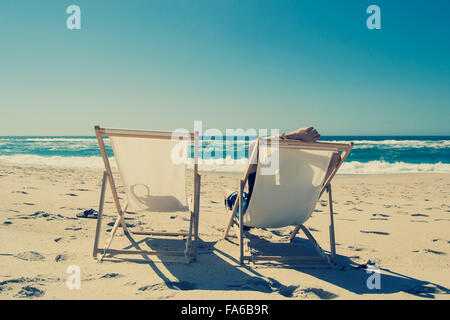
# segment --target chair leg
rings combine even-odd
[[[101,256],[100,261],[102,261],[106,254],[106,250],[108,250],[111,244],[117,230],[120,224],[121,225],[122,223],[122,227],[125,224],[123,215],[125,214],[122,212],[121,212],[116,220],[110,233],[110,236],[105,246],[103,255]],[[124,229],[126,234],[129,234],[129,232],[125,229]]]
[[[240,256],[239,260],[240,264],[243,264],[244,259],[244,245],[243,240],[244,236],[243,229],[243,192],[244,184],[243,180],[240,181],[239,200],[239,240],[240,246],[239,244],[240,252]]]
[[[233,209],[230,216],[229,222],[226,229],[224,233],[224,235],[223,239],[226,239],[228,236],[230,230],[234,223],[234,220],[237,209],[240,201],[239,202],[239,197],[238,197],[233,207]],[[228,210],[226,210],[227,212],[228,214]]]
[[[330,233],[330,244],[331,260],[334,265],[335,262],[336,254],[335,237],[334,222],[333,213],[334,215],[333,208],[331,185],[328,185],[329,200],[330,218],[329,235]]]
[[[101,226],[103,210],[104,206],[105,192],[106,190],[107,176],[106,170],[103,175],[101,192],[98,212],[97,219],[96,231],[94,241],[93,257],[95,258],[97,257],[98,249],[98,245],[100,237]]]
[[[195,219],[194,220],[194,234],[193,255],[193,260],[196,261],[197,255],[198,242],[199,226],[199,217],[200,197],[200,191],[201,177],[198,173],[197,175],[196,196],[196,202],[194,214]]]
[[[185,255],[188,258],[189,262],[190,262],[192,254],[192,246],[193,238],[192,240],[193,234],[193,223],[194,215],[193,211],[190,211],[190,219],[188,236],[186,240]]]
[[[323,255],[323,251],[319,244],[318,244],[316,240],[306,227],[302,225],[300,225],[301,229],[308,239],[312,244],[314,248],[318,254]]]
[[[289,239],[290,242],[294,239],[301,227],[301,225],[298,225],[298,227],[297,225],[291,233]]]
[[[228,236],[230,230],[233,225],[233,216],[227,208],[225,206],[225,211],[227,215],[230,215],[230,218],[226,228],[225,229],[223,237],[223,239],[226,239]]]

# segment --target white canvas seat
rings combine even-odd
[[[198,236],[198,230],[200,182],[197,163],[198,151],[198,135],[188,134],[187,139],[179,140],[172,140],[172,134],[162,132],[107,129],[96,127],[95,130],[105,165],[105,172],[103,182],[94,247],[94,258],[98,253],[102,254],[100,260],[104,259],[106,255],[133,254],[167,256],[183,256],[188,262],[195,260]],[[148,212],[149,214],[159,212],[183,212],[190,211],[189,232],[156,232],[131,231],[125,224],[124,216],[127,211],[134,212]],[[186,238],[186,246],[184,251],[163,251],[110,249],[111,243],[119,224],[127,235],[182,236]],[[100,249],[98,245],[103,211],[105,187],[108,181],[112,192],[118,214],[118,216],[105,247]],[[186,160],[188,149],[188,142],[192,137],[194,141],[194,152],[195,156],[194,173],[194,192],[192,209],[190,208],[187,199],[185,182]],[[122,184],[125,188],[127,199],[123,210],[117,194],[116,187],[103,141],[104,135],[109,137]]]
[[[188,210],[186,197],[185,178],[185,163],[175,164],[170,158],[172,150],[182,144],[183,152],[187,152],[188,142],[184,142],[159,139],[119,137],[112,136],[110,139],[118,169],[123,183],[126,188],[128,203],[128,209],[138,211],[154,211],[159,212],[184,211]]]
[[[223,237],[227,238],[231,226],[235,225],[239,226],[240,244],[240,262],[242,263],[246,260],[285,260],[290,258],[305,261],[324,262],[333,262],[335,254],[333,214],[331,199],[331,180],[349,153],[353,145],[352,143],[344,144],[318,142],[314,143],[307,143],[296,141],[280,140],[278,146],[270,146],[270,144],[260,144],[258,139],[254,152],[258,154],[256,164],[250,164],[239,188],[239,194]],[[297,256],[293,257],[268,257],[245,254],[243,246],[244,239],[243,226],[262,228],[280,228],[290,226],[296,226],[290,238],[291,241],[301,228],[313,244],[319,254],[318,258]],[[318,201],[324,190],[329,190],[330,220],[330,236],[331,256],[327,257],[303,224],[309,219]],[[242,195],[250,173],[250,169],[257,165],[254,185],[250,201],[243,217],[236,218],[236,211],[242,212]],[[278,156],[278,168],[269,174],[262,172],[264,167],[262,164],[267,163],[274,155]],[[340,161],[326,180],[326,175],[334,152],[341,152]]]

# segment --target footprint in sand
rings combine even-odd
[[[28,281],[26,278],[22,277],[21,278],[8,280],[0,282],[0,292],[1,292],[6,289],[8,290],[12,290],[13,289],[9,286],[11,285],[23,283]]]
[[[352,246],[348,246],[348,248],[354,251],[362,251],[365,249],[361,248]]]
[[[212,228],[220,232],[224,232],[225,229],[221,227],[219,227],[213,226]]]
[[[138,288],[138,291],[144,292],[147,291],[157,291],[155,292],[162,291],[168,289],[165,283],[158,283],[158,284],[148,285]],[[156,297],[156,299],[167,299],[171,298],[175,296],[174,294],[165,294],[164,296]]]
[[[421,250],[415,250],[411,251],[414,253],[418,253],[422,251],[423,252],[427,253],[431,253],[439,255],[446,255],[446,253],[445,252],[437,251],[429,249],[423,249]]]
[[[17,290],[17,287],[24,284],[42,280],[43,279],[32,279],[21,277],[22,278],[7,280],[0,283],[0,292],[6,292]],[[46,293],[42,290],[33,286],[27,285],[19,289],[21,290],[13,296],[19,298],[33,298],[42,297]]]
[[[320,288],[307,288],[305,289],[296,289],[292,294],[293,297],[298,297],[307,298],[305,297],[318,298],[325,300],[334,299],[338,297],[338,295]]]
[[[374,216],[378,216],[386,218],[386,217],[390,217],[390,215],[378,213],[374,213],[374,214],[371,215]]]
[[[59,243],[66,243],[71,240],[75,240],[78,238],[75,236],[71,236],[67,238],[65,237],[59,237],[54,239],[54,242]]]
[[[77,218],[73,218],[65,217],[60,214],[52,214],[41,211],[38,211],[34,213],[29,215],[19,215],[14,218],[19,219],[30,219],[45,218],[47,221],[64,219],[67,220],[77,220]]]
[[[163,283],[157,283],[159,284],[146,285],[139,288],[137,289],[140,291],[159,291],[167,289],[167,286]]]
[[[376,231],[372,231],[360,230],[361,233],[373,234],[382,235],[390,235],[389,233],[385,232]]]
[[[446,255],[446,253],[445,252],[437,251],[429,249],[422,249],[423,252],[435,254],[440,255]]]
[[[26,286],[22,288],[21,289],[15,296],[15,297],[20,298],[35,298],[42,297],[45,293],[46,292],[42,290],[32,286]]]
[[[69,256],[65,253],[61,253],[63,254],[58,254],[55,258],[55,262],[60,262],[68,260]]]
[[[434,239],[431,241],[436,242],[445,242],[443,243],[447,242],[447,244],[450,244],[450,241],[445,240],[441,239]]]
[[[166,283],[167,285],[167,286],[171,287],[172,286],[179,290],[193,290],[197,288],[199,286],[196,284],[191,282],[185,281],[177,281],[173,282],[171,281]]]
[[[261,278],[255,277],[248,279],[244,282],[238,282],[234,284],[230,284],[226,286],[232,288],[237,288],[247,290],[257,291],[266,293],[270,293],[274,291],[274,289],[269,281],[267,281]]]
[[[139,222],[135,224],[131,223],[126,223],[126,226],[129,228],[133,228],[137,226],[143,225],[144,223]],[[113,227],[115,223],[116,222],[109,222],[111,223],[107,223],[107,226]]]
[[[27,251],[14,255],[15,259],[16,258],[27,261],[40,261],[45,260],[45,257],[39,253],[37,252],[31,251]]]
[[[24,195],[29,194],[27,192],[23,191],[12,191],[11,193],[22,194],[26,194]]]
[[[65,228],[64,230],[77,231],[82,230],[82,228],[80,227],[67,227],[69,228]]]
[[[118,273],[108,273],[100,277],[100,279],[108,279],[115,278],[123,276]]]

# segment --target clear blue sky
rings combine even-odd
[[[276,128],[290,130],[301,126],[314,125],[324,135],[450,135],[450,1],[378,0],[319,1],[207,0],[140,0],[117,1],[95,0],[47,0],[43,1],[1,0],[0,8],[0,135],[91,135],[95,124],[114,127],[170,130],[181,127],[191,129],[195,120],[203,120],[204,128]],[[66,28],[66,8],[72,4],[80,5],[82,12],[82,31],[71,31]],[[368,30],[366,26],[366,9],[371,3],[381,7],[382,30]]]

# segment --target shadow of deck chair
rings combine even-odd
[[[146,258],[150,256],[172,256],[184,262],[196,261],[197,252],[199,215],[200,185],[200,176],[198,172],[198,133],[192,133],[180,134],[173,138],[171,133],[163,132],[114,129],[107,129],[96,126],[95,131],[105,167],[101,191],[93,253],[94,259],[101,253],[100,261],[104,260],[106,255],[141,255]],[[128,209],[138,212],[190,212],[189,227],[189,232],[181,232],[133,231],[127,227],[124,216]],[[139,235],[167,237],[183,237],[186,241],[185,250],[158,251],[154,250],[111,249],[111,243],[120,225],[131,243],[137,243],[132,240],[132,235]],[[107,184],[109,184],[118,216],[110,232],[104,248],[99,248],[99,242]],[[109,137],[119,173],[127,195],[127,202],[122,209],[108,156],[104,144],[103,137]],[[193,204],[187,202],[185,179],[186,162],[188,151],[188,142],[194,140],[194,181]]]
[[[255,161],[251,161],[242,180],[240,180],[239,190],[237,199],[231,212],[229,222],[224,233],[224,240],[228,237],[231,226],[238,226],[239,246],[239,262],[251,261],[255,263],[259,261],[287,261],[295,260],[299,263],[311,267],[330,267],[334,265],[336,256],[331,181],[353,147],[353,143],[332,143],[320,142],[310,143],[292,140],[276,140],[258,138],[250,159],[258,159]],[[259,255],[249,252],[248,241],[244,235],[244,226],[259,228],[280,228],[290,226],[296,226],[290,235],[289,242],[294,239],[299,230],[302,230],[318,254],[317,256],[267,256]],[[329,195],[328,203],[330,211],[330,255],[325,253],[304,224],[310,217],[319,199],[326,189]],[[252,195],[244,215],[235,213],[243,212],[243,193],[249,177],[250,172],[254,171],[256,165],[256,175]],[[269,174],[262,172],[264,165],[270,162],[275,154],[278,158],[278,169]],[[326,178],[326,174],[334,151],[338,152],[340,157],[339,162]]]

